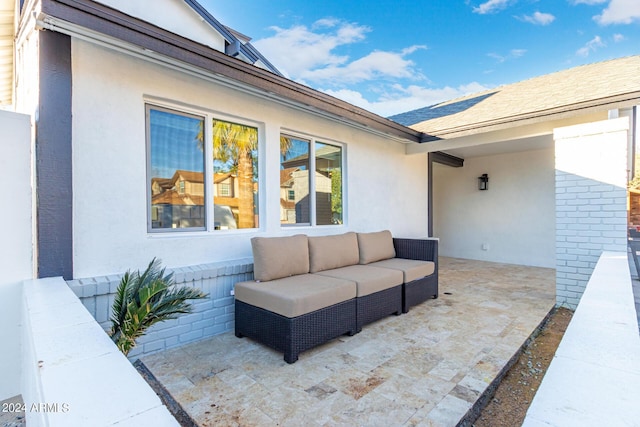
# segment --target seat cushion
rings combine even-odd
[[[313,237],[308,237],[309,251],[309,271],[313,273],[325,270],[333,269],[351,265],[358,264],[359,260],[359,256],[358,243],[356,233],[349,232],[344,234],[336,235]]]
[[[357,296],[360,297],[372,294],[379,291],[388,289],[403,284],[403,273],[399,270],[390,269],[365,265],[354,265],[330,270],[321,271],[314,274],[353,281],[357,283]]]
[[[394,258],[396,255],[392,236],[390,231],[384,229],[384,231],[368,233],[358,233],[357,237],[359,249],[359,264],[367,264],[386,259]]]
[[[386,268],[402,271],[404,278],[404,283],[408,283],[414,280],[428,276],[434,273],[435,269],[435,263],[430,261],[413,260],[409,259],[395,258],[385,260],[376,262],[368,265],[371,266]]]
[[[298,235],[283,237],[255,237],[251,239],[254,262],[254,279],[260,281],[268,281],[295,275],[309,273],[309,251],[307,235]]]
[[[348,280],[310,274],[303,274],[265,282],[257,282],[253,281],[236,283],[234,290],[235,298],[241,301],[290,318],[300,316],[356,297],[356,283]]]

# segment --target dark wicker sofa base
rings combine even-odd
[[[392,288],[384,290],[368,295],[356,298],[357,310],[357,332],[361,331],[363,326],[392,314],[400,315],[402,312],[402,291],[403,285],[399,285]]]
[[[432,275],[407,283],[403,285],[402,306],[402,312],[407,313],[410,307],[417,305],[429,299],[438,299],[438,277],[437,273],[432,274]]]
[[[394,238],[393,241],[396,253],[396,257],[400,258],[427,261],[431,261],[435,263],[435,268],[432,275],[403,284],[402,309],[403,313],[407,313],[410,307],[421,303],[429,299],[434,299],[438,298],[438,241],[431,239],[418,239]]]
[[[235,335],[240,338],[245,337],[251,338],[276,350],[284,353],[284,360],[290,364],[298,360],[299,353],[342,335],[346,334],[353,335],[357,332],[356,319],[356,299],[351,299],[292,319],[237,300],[235,302]]]

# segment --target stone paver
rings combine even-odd
[[[189,345],[145,357],[143,362],[199,425],[313,426],[334,425],[400,426],[453,426],[459,422],[555,305],[555,270],[448,258],[440,258],[440,297],[412,308],[408,314],[388,317],[365,327],[362,332],[352,337],[344,336],[301,354],[294,365],[285,364],[282,354],[246,338],[238,339],[230,332]]]

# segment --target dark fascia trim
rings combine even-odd
[[[202,6],[198,2],[194,0],[184,0],[187,5],[188,5],[224,37],[226,41],[230,44],[238,40],[229,30],[216,19]]]
[[[231,30],[222,24],[214,17],[201,5],[195,0],[184,0],[186,4],[190,6],[196,13],[224,37],[228,45],[237,45],[240,53],[244,54],[253,64],[259,60],[260,60],[273,72],[281,76],[283,75],[252,46],[248,46],[235,36]]]
[[[175,34],[144,21],[134,18],[108,6],[89,0],[42,0],[41,12],[45,15],[103,34],[157,53],[260,90],[265,93],[286,99],[311,111],[319,111],[379,132],[412,142],[420,142],[423,133],[412,129],[333,97],[227,55],[221,52]]]
[[[640,103],[640,90],[636,90],[629,92],[577,103],[569,104],[544,110],[498,118],[451,128],[433,130],[434,135],[424,134],[420,142],[430,142],[445,139],[450,139],[471,134],[486,132],[497,126],[516,127],[532,121],[550,120],[557,118],[566,117],[586,112],[631,107]]]
[[[464,159],[455,156],[439,151],[431,153],[431,159],[433,162],[441,164],[452,167],[463,167],[464,163]]]
[[[252,53],[256,58],[262,62],[270,69],[279,76],[284,77],[284,75],[269,61],[250,43],[246,43],[242,45],[243,52],[247,51]]]

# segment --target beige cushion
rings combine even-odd
[[[309,274],[305,274],[280,279],[268,282],[240,282],[235,285],[235,299],[290,318],[296,317],[305,314],[354,298],[356,294],[356,284],[352,281]]]
[[[396,254],[393,244],[393,239],[390,231],[386,230],[384,231],[369,233],[358,233],[357,237],[360,254],[359,255],[359,264],[367,264],[386,259],[394,258]]]
[[[318,275],[354,281],[357,285],[357,296],[360,297],[397,286],[403,284],[403,273],[399,270],[376,267],[372,267],[368,265],[353,265],[336,269],[323,271],[316,273]]]
[[[251,239],[254,262],[254,279],[260,281],[267,281],[300,274],[304,274],[309,272],[309,249],[306,235],[295,235],[288,237],[255,237]]]
[[[344,234],[338,235],[315,237],[308,237],[309,249],[309,271],[312,273],[351,265],[358,264],[359,260],[358,242],[355,232],[349,232]]]
[[[414,280],[422,278],[433,274],[435,270],[435,263],[430,261],[413,260],[409,259],[395,258],[380,261],[367,265],[377,267],[388,268],[402,271],[404,276],[404,283],[408,283]]]

